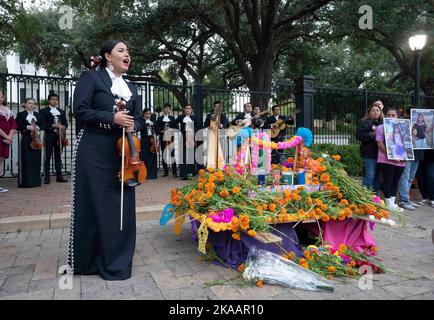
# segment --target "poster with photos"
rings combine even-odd
[[[411,109],[411,123],[412,137],[413,145],[414,149],[434,149],[434,132],[433,128],[434,116],[434,109]]]
[[[411,125],[409,119],[389,118],[385,118],[384,123],[385,143],[387,151],[387,156],[389,160],[414,160],[413,144],[411,137]]]

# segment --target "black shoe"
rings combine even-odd
[[[56,179],[56,182],[67,182],[69,181],[63,178],[64,177],[60,177]]]
[[[167,177],[168,175],[168,173],[164,173],[163,176],[163,177]]]
[[[44,184],[50,184],[50,179],[44,179]]]

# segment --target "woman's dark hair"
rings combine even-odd
[[[146,109],[143,109],[142,114],[143,116],[146,112],[150,112],[152,111],[148,108],[144,108]]]
[[[105,56],[106,53],[111,53],[113,49],[117,44],[122,42],[123,41],[113,39],[109,39],[111,40],[106,41],[103,45],[100,52],[101,60],[101,68],[106,68],[107,66],[107,60]]]
[[[25,103],[26,103],[30,100],[33,100],[36,104],[36,100],[33,98],[29,97],[25,99]]]
[[[421,113],[419,113],[417,117],[416,124],[419,120],[419,116],[420,118],[422,115],[423,121],[423,123],[426,124],[425,122],[425,118],[423,114]]]
[[[391,111],[395,111],[397,114],[398,118],[401,117],[401,114],[399,109],[394,107],[389,107],[388,109],[387,107],[386,115],[387,113],[387,112]]]
[[[163,108],[167,108],[166,107],[172,108],[171,104],[169,103],[165,103],[163,106]]]
[[[0,93],[2,93],[4,97],[4,100],[2,104],[5,106],[7,106],[6,97],[6,93],[5,95],[4,91],[0,90]]]
[[[371,119],[370,117],[370,113],[373,108],[375,107],[379,109],[380,111],[380,116],[378,120],[382,123],[383,121],[384,115],[380,107],[377,103],[374,102],[369,106],[365,115],[362,119]]]

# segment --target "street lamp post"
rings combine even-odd
[[[414,52],[416,68],[415,75],[414,105],[416,108],[420,107],[420,60],[422,51],[427,41],[427,35],[422,32],[420,32],[409,38],[409,43],[410,49]]]

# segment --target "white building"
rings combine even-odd
[[[45,105],[45,101],[50,93],[55,93],[59,95],[59,106],[62,110],[67,106],[71,106],[71,92],[73,92],[73,85],[67,81],[58,81],[48,78],[47,70],[43,68],[36,68],[34,64],[29,63],[20,57],[18,53],[12,52],[5,56],[4,60],[6,61],[6,73],[9,75],[4,84],[2,89],[6,91],[7,99],[8,103],[12,103],[12,108],[15,109],[24,102],[26,98],[31,97],[35,99],[42,109]],[[20,110],[12,110],[16,111]]]

